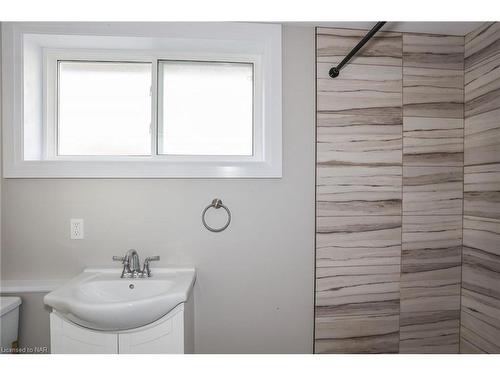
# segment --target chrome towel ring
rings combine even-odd
[[[202,222],[206,229],[207,229],[212,232],[220,232],[225,230],[229,225],[231,221],[231,213],[229,209],[222,203],[222,200],[216,198],[212,200],[212,203],[205,208],[202,213]],[[206,222],[205,217],[206,213],[210,208],[219,209],[219,208],[223,208],[226,212],[228,217],[227,221],[225,225],[219,228],[213,228],[209,226]]]

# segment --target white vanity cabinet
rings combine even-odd
[[[129,354],[140,353],[161,354],[178,353],[194,353],[194,303],[193,288],[196,278],[196,269],[187,267],[155,268],[153,275],[147,272],[136,278],[121,277],[125,269],[113,268],[89,268],[57,289],[44,296],[44,303],[52,308],[50,316],[51,351],[56,354],[69,353],[125,353]]]
[[[192,297],[185,303],[181,303],[166,315],[158,320],[146,326],[130,330],[117,332],[92,330],[78,325],[66,319],[54,310],[50,315],[51,352],[55,354],[179,354],[194,352],[194,323]]]
[[[116,333],[108,333],[91,330],[77,325],[64,319],[54,312],[50,313],[50,324],[51,352],[55,354],[75,354],[79,353],[86,354],[114,354],[118,353],[118,342]]]

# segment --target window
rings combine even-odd
[[[3,55],[8,57],[4,65],[3,86],[12,89],[13,96],[3,95],[3,105],[10,120],[4,123],[4,177],[135,177],[139,178],[190,177],[281,177],[281,31],[278,25],[210,24],[170,25],[166,28],[141,25],[148,30],[127,29],[126,24],[115,25],[93,24],[61,26],[57,24],[7,24],[2,29],[6,42],[2,44]]]
[[[185,61],[162,61],[159,67],[160,85],[160,97],[159,136],[158,153],[163,154],[192,155],[231,155],[252,156],[253,148],[253,63],[232,63]]]
[[[58,87],[57,155],[151,155],[151,63],[97,62],[58,61]]]
[[[224,155],[253,156],[253,63],[216,62],[210,61],[158,61],[157,103],[152,102],[152,63],[136,62],[118,62],[74,61],[57,61],[57,86],[53,94],[57,100],[55,156],[148,156],[153,154],[164,155]],[[152,133],[151,120],[156,109],[158,116],[158,132],[155,137]]]

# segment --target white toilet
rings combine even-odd
[[[21,303],[21,297],[0,297],[0,330],[1,334],[0,353],[11,353],[13,349],[17,347],[19,320],[19,307]]]

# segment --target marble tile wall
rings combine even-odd
[[[465,109],[464,180],[463,259],[461,320],[460,353],[500,353],[500,119],[500,23],[487,23],[465,36]]]
[[[317,28],[317,171],[316,310],[315,351],[321,353],[456,353],[459,349],[460,296],[462,237],[464,135],[464,38],[421,34],[378,33],[342,71],[336,79],[328,78],[328,69],[343,58],[366,32],[357,30]]]
[[[364,35],[364,31],[340,29],[317,28],[317,203],[315,353],[397,353],[399,349],[399,316],[401,247],[402,137],[402,34],[379,32],[342,71],[339,77],[332,79],[328,77],[328,69],[340,61]]]
[[[487,23],[464,37],[418,34],[380,33],[360,52],[335,80],[328,79],[327,73],[330,66],[338,63],[363,35],[363,31],[318,28],[317,37],[317,263],[315,352],[324,353],[500,353],[500,121],[500,24]]]
[[[401,292],[400,342],[400,353],[459,353],[459,336],[463,187],[464,37],[404,33],[403,38],[403,173]]]

